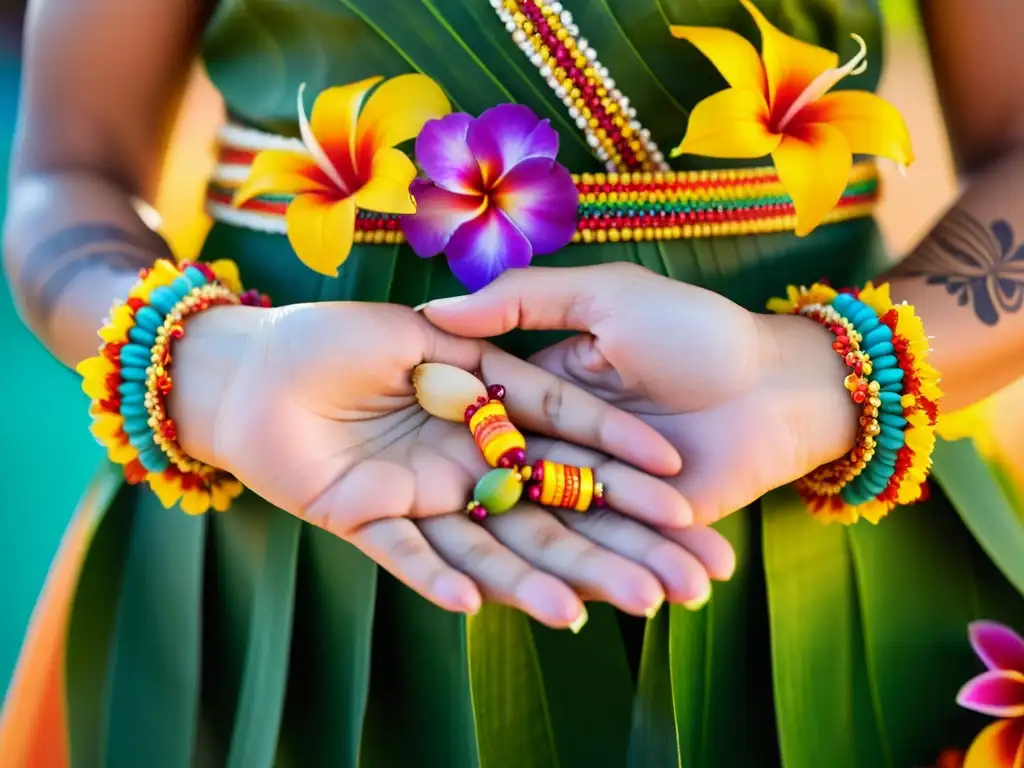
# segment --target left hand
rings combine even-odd
[[[803,317],[756,315],[709,291],[668,279],[633,264],[611,264],[580,268],[511,270],[477,294],[428,304],[422,311],[433,324],[451,333],[471,337],[493,337],[515,329],[561,329],[585,332],[538,353],[532,361],[647,421],[676,447],[683,459],[683,469],[674,482],[692,506],[697,524],[711,523],[846,452],[854,444],[858,415],[843,385],[845,365],[832,348],[829,332]]]

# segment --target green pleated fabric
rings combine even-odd
[[[229,513],[193,518],[162,509],[144,489],[119,489],[108,468],[89,498],[98,523],[79,585],[70,629],[67,677],[74,765],[231,766],[415,766],[419,768],[632,767],[880,768],[930,764],[945,747],[965,744],[983,723],[954,706],[955,689],[977,669],[966,641],[966,622],[988,616],[1024,628],[1021,503],[968,443],[939,444],[933,499],[872,526],[824,527],[808,516],[793,491],[782,489],[718,524],[739,554],[738,573],[698,612],[666,607],[649,623],[621,616],[607,606],[591,606],[591,620],[579,636],[545,629],[514,610],[490,605],[468,620],[431,607],[347,545],[246,494]],[[525,103],[560,131],[560,160],[574,171],[600,170],[569,116],[483,0],[221,0],[206,35],[205,63],[235,119],[266,130],[295,135],[295,93],[302,82],[310,92],[374,75],[426,72],[444,87],[457,109],[476,113],[507,100]],[[877,273],[887,262],[880,235],[871,219],[823,227],[802,240],[787,235],[574,246],[537,262],[558,267],[626,260],[718,292],[755,311],[788,283],[857,284]],[[725,84],[697,51],[667,34],[668,23],[726,26],[757,42],[756,27],[736,0],[563,0],[661,147],[678,142],[693,104]],[[410,304],[463,292],[442,259],[420,260],[402,245],[357,246],[335,280],[303,269],[284,238],[217,224],[208,236],[203,258],[235,258],[246,283],[270,294],[277,303],[352,299]],[[881,70],[879,13],[874,0],[756,0],[772,22],[789,32],[847,54],[854,31],[869,43],[870,68],[843,85],[873,90]],[[513,352],[527,356],[559,335],[514,333],[500,341]],[[722,162],[687,158],[677,168],[722,167]]]

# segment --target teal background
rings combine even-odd
[[[0,690],[6,691],[34,604],[62,534],[89,476],[100,462],[102,455],[87,429],[86,399],[79,389],[76,375],[57,364],[22,324],[13,305],[6,278],[0,275]],[[5,183],[9,172],[9,152],[14,130],[20,72],[20,57],[16,39],[17,19],[3,22],[3,47],[0,51],[0,177]],[[0,215],[6,212],[6,183],[0,186]]]

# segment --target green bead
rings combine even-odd
[[[474,500],[486,509],[489,515],[501,515],[512,509],[521,498],[523,490],[523,483],[521,475],[514,469],[501,468],[490,471],[479,480],[474,490]]]

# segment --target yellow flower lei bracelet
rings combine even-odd
[[[175,422],[167,415],[166,400],[173,386],[171,367],[173,342],[184,335],[184,319],[211,306],[234,304],[269,306],[269,299],[253,291],[243,292],[235,263],[228,261],[176,265],[161,259],[143,271],[125,303],[116,303],[99,335],[103,342],[97,356],[84,360],[76,369],[83,376],[82,389],[91,399],[92,432],[113,461],[123,466],[128,483],[147,482],[166,508],[178,503],[187,514],[202,514],[211,507],[224,512],[243,487],[232,475],[188,457],[178,445]]]
[[[922,324],[909,304],[892,304],[887,283],[876,287],[869,283],[859,291],[839,291],[818,283],[809,288],[789,286],[786,299],[772,299],[767,306],[772,312],[800,314],[818,322],[837,336],[832,346],[851,370],[844,383],[854,402],[862,408],[857,444],[843,458],[818,468],[796,482],[796,488],[816,516],[827,522],[853,523],[862,517],[875,524],[896,506],[922,500],[927,494],[926,480],[935,444],[935,426],[942,394],[938,386],[938,373],[927,361],[929,348]]]

